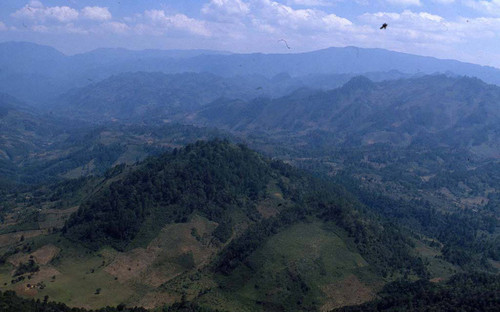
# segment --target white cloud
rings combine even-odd
[[[109,20],[113,17],[112,16],[107,7],[99,7],[96,6],[92,7],[86,7],[81,10],[81,12],[82,16],[88,19],[94,20],[98,20],[102,21]]]
[[[440,16],[426,12],[414,12],[406,10],[400,13],[389,12],[367,13],[359,17],[359,21],[372,25],[372,32],[363,42],[364,44],[380,46],[382,42],[384,48],[413,53],[433,55],[448,58],[462,48],[476,45],[480,42],[490,42],[498,39],[500,32],[500,18],[488,18],[484,17],[476,18],[459,18],[455,20],[447,20]],[[387,30],[379,30],[377,27],[384,22],[388,23]]]
[[[491,1],[483,0],[478,1],[476,0],[467,0],[463,2],[468,6],[478,11],[493,15],[500,15],[500,0],[489,0]]]
[[[33,1],[30,1],[29,5],[30,7],[39,8],[43,8],[43,4],[40,1],[36,0],[31,0]]]
[[[231,21],[249,26],[257,26],[262,30],[268,30],[273,32],[279,29],[284,30],[289,29],[303,31],[310,30],[327,31],[333,28],[351,26],[352,22],[345,18],[340,17],[334,14],[329,14],[321,10],[309,8],[305,9],[294,9],[287,5],[271,0],[251,0],[248,2],[243,2],[239,0],[212,0],[209,7],[204,7],[202,12],[219,21],[227,22]],[[231,2],[233,5],[229,9],[225,6],[219,6],[223,3]]]
[[[391,22],[396,23],[397,26],[415,26],[430,27],[429,22],[441,23],[444,21],[443,17],[426,12],[422,12],[416,13],[409,10],[405,10],[401,13],[387,12],[367,13],[363,14],[360,18],[365,21],[374,23]]]
[[[325,0],[290,0],[286,2],[290,5],[294,5],[292,4],[303,6],[332,6],[339,1]]]
[[[249,13],[250,9],[249,4],[243,1],[239,0],[211,0],[210,2],[204,5],[202,9],[202,13],[209,15],[213,14],[218,15],[222,14],[227,15],[241,15]]]
[[[78,19],[79,14],[78,11],[72,8],[65,6],[46,7],[39,1],[32,1],[26,5],[22,8],[13,13],[12,16],[16,18],[25,18],[38,21],[39,22],[43,22],[47,20],[53,20],[64,23],[70,22]]]
[[[434,2],[442,4],[450,4],[455,2],[455,0],[431,0]]]
[[[35,32],[42,33],[48,33],[55,34],[53,33],[62,34],[87,34],[90,32],[89,31],[80,27],[76,26],[72,23],[67,23],[69,24],[61,25],[34,25],[30,27],[31,30]]]
[[[144,12],[144,18],[148,21],[150,25],[158,28],[157,31],[168,31],[173,29],[178,30],[186,31],[197,35],[206,36],[210,36],[210,32],[206,26],[204,21],[197,20],[189,17],[183,14],[166,15],[164,10],[148,10]],[[141,30],[146,30],[146,25],[140,25]]]
[[[129,32],[131,28],[126,24],[125,23],[117,22],[106,22],[101,25],[102,29],[108,32],[119,34],[125,34]]]
[[[422,5],[420,1],[421,0],[385,0],[391,4],[405,6],[420,6]]]

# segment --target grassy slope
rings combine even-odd
[[[362,302],[371,298],[371,287],[376,287],[374,281],[380,282],[380,278],[369,271],[368,264],[355,249],[346,242],[346,238],[340,229],[335,226],[317,221],[309,223],[299,223],[272,237],[260,248],[250,256],[248,266],[241,266],[228,277],[218,277],[221,284],[226,285],[225,293],[231,301],[253,303],[255,309],[279,307],[285,303],[285,309],[296,309],[306,307],[312,308],[317,305],[333,307],[356,302]],[[337,287],[349,291],[356,290],[363,294],[359,297],[353,296],[349,298],[344,292],[333,290]],[[350,285],[353,280],[357,285]],[[358,285],[359,289],[351,289]],[[227,308],[231,310],[230,304]]]
[[[357,304],[370,299],[386,280],[376,274],[356,250],[353,240],[338,226],[318,220],[313,215],[307,218],[308,222],[296,223],[270,236],[239,266],[227,276],[212,272],[211,265],[216,258],[216,252],[225,246],[213,239],[213,232],[218,224],[194,214],[189,217],[189,222],[169,224],[148,244],[138,244],[136,248],[122,252],[110,251],[109,247],[96,251],[90,251],[62,238],[58,234],[28,238],[23,243],[17,242],[18,247],[29,245],[32,250],[18,253],[25,256],[49,244],[57,245],[61,250],[53,260],[41,266],[41,272],[33,274],[33,280],[43,280],[47,288],[33,292],[24,292],[21,286],[31,282],[26,280],[10,286],[11,272],[15,267],[8,263],[0,267],[0,283],[8,283],[7,288],[17,290],[24,295],[42,299],[46,295],[57,301],[62,301],[72,306],[100,307],[109,304],[125,303],[151,306],[178,301],[183,295],[204,305],[221,307],[230,310],[246,310],[313,309],[317,307],[329,309],[347,304]],[[291,199],[284,195],[274,178],[269,184],[264,196],[257,204],[257,209],[264,218],[269,218],[291,203]],[[233,239],[242,233],[252,221],[245,215],[235,210],[233,216]],[[98,189],[104,184],[94,182]],[[95,294],[97,288],[102,288],[99,295]],[[120,174],[112,179],[121,178]]]

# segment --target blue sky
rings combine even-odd
[[[500,0],[265,0],[31,0],[0,0],[0,41],[29,41],[52,46],[67,54],[73,54],[103,47],[122,47],[132,49],[211,49],[238,52],[291,53],[303,52],[335,46],[354,46],[385,49],[444,58],[451,58],[500,68]],[[386,30],[379,30],[381,23],[389,23]],[[291,49],[287,48],[280,39],[285,39]]]

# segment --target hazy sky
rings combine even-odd
[[[102,47],[123,47],[133,49],[155,48],[166,49],[186,49],[195,48],[224,50],[238,52],[269,52],[292,53],[314,50],[334,46],[353,46],[382,48],[443,58],[452,58],[475,63],[500,67],[500,0],[265,0],[41,0],[0,0],[0,41],[30,41],[53,46],[65,53],[72,54]],[[383,22],[389,24],[386,30],[379,29]],[[291,49],[287,48],[280,39],[285,39]]]

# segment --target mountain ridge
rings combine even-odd
[[[149,71],[158,71],[166,73],[199,72],[206,72],[226,77],[259,74],[268,78],[287,71],[293,77],[314,74],[361,74],[369,72],[387,72],[396,70],[406,74],[432,74],[436,72],[475,76],[489,83],[500,84],[500,69],[452,60],[447,60],[380,49],[345,47],[335,47],[309,52],[290,54],[270,54],[258,53],[240,54],[221,51],[199,50],[143,50],[137,51],[122,49],[100,49],[71,56],[65,55],[53,48],[29,43],[4,42],[0,44],[0,87],[0,91],[8,93],[27,101],[41,106],[63,92],[92,83],[123,72]],[[22,52],[22,58],[16,57],[15,48]],[[33,60],[27,63],[22,60]]]

